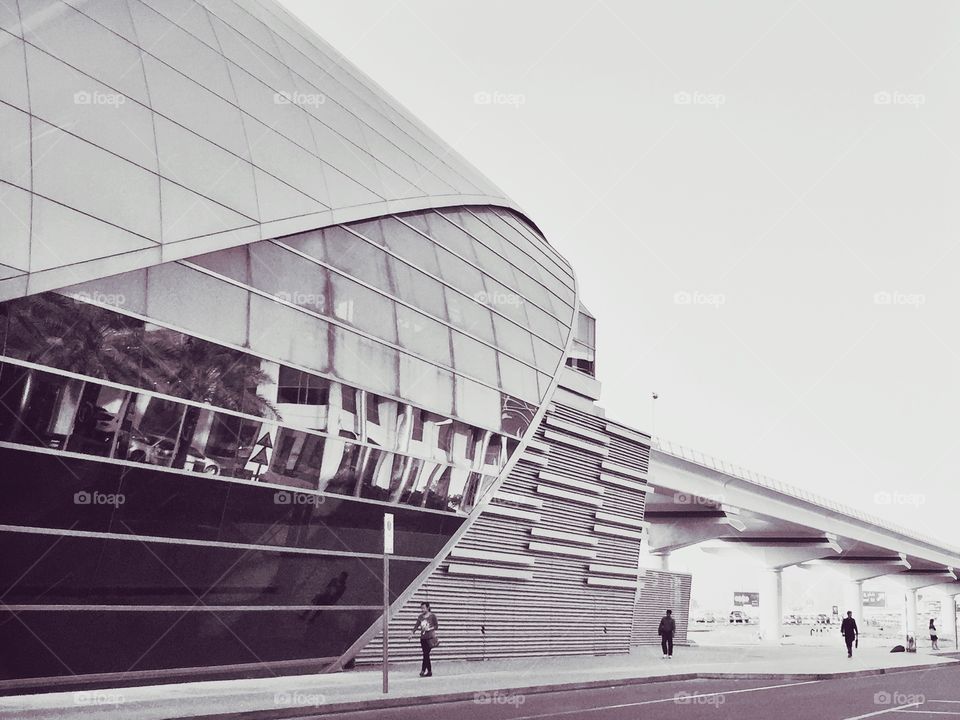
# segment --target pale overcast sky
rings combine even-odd
[[[577,270],[583,301],[598,318],[599,372],[607,414],[643,429],[960,545],[958,513],[960,360],[958,217],[960,213],[960,5],[948,2],[811,1],[681,2],[550,0],[455,2],[436,0],[282,0],[285,5],[384,87],[523,206]],[[899,506],[875,502],[878,490],[907,495]],[[660,394],[652,426],[650,391]]]

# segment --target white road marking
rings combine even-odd
[[[678,702],[678,696],[661,699],[611,705],[599,706],[573,710],[545,713],[514,718],[511,720],[537,720],[541,718],[549,718],[567,715],[581,715],[591,712],[666,703],[686,704],[698,698],[704,698],[754,692],[819,683],[824,681],[816,680],[810,680],[776,685],[725,691],[690,694],[685,693],[681,696],[682,702]]]
[[[856,716],[852,716],[844,719],[845,720],[861,720],[865,718],[873,717],[888,713],[902,711],[908,708],[917,707],[921,704],[918,702],[917,702],[891,708],[884,709]]]
[[[945,711],[923,710],[898,710],[897,712],[903,713],[920,714],[947,715],[951,715],[955,716],[960,715],[960,712],[954,711]]]

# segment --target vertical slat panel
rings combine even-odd
[[[601,462],[607,461],[645,474],[649,466],[649,446],[606,430],[606,418],[555,403],[535,435],[535,443],[519,461],[499,492],[508,497],[493,500],[493,504],[534,513],[537,519],[483,513],[457,544],[457,548],[507,554],[503,560],[447,558],[391,621],[391,658],[399,660],[419,657],[419,644],[409,636],[422,601],[429,601],[440,622],[441,646],[434,652],[437,658],[473,659],[530,656],[627,653],[637,630],[636,586],[640,541],[636,534],[644,513],[644,492],[601,481]],[[487,568],[532,571],[532,579],[472,576],[449,572],[451,562],[481,574]],[[360,663],[379,660],[379,636],[357,657]],[[577,440],[573,443],[545,437],[545,429]],[[629,532],[625,536],[594,531],[597,525]],[[606,456],[578,446],[578,442],[607,448]],[[565,491],[570,497],[539,491],[539,486]],[[533,565],[516,565],[517,555],[532,559]],[[584,487],[562,483],[563,478],[591,484]],[[553,551],[530,549],[531,541]],[[532,537],[531,528],[549,531]],[[689,601],[689,578],[685,598]]]

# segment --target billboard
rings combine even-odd
[[[743,607],[747,606],[752,607],[759,607],[759,592],[734,592],[734,596],[733,605],[736,607]]]
[[[862,593],[862,601],[863,607],[885,607],[885,592],[881,591],[872,591],[864,590]]]

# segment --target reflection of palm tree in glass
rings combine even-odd
[[[32,362],[92,377],[105,379],[258,416],[278,416],[272,403],[257,392],[257,388],[271,381],[261,368],[259,359],[231,349],[168,329],[145,325],[143,321],[53,293],[45,293],[0,304],[0,318],[7,327],[5,354]],[[201,410],[191,407],[179,429],[178,438],[190,438]],[[20,406],[28,405],[34,371],[30,369]],[[186,441],[178,451],[173,463],[182,462],[190,445]]]

